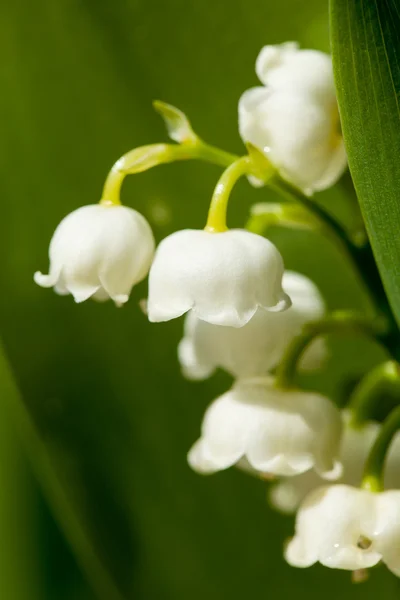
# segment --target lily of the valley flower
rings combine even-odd
[[[264,87],[251,88],[243,94],[239,102],[239,125],[240,133],[244,141],[250,142],[264,152],[283,177],[309,194],[329,187],[335,183],[345,170],[347,161],[340,125],[331,60],[330,56],[316,50],[299,50],[297,43],[288,43],[277,46],[266,46],[261,50],[256,63],[256,72]]]
[[[285,559],[294,567],[308,567],[318,562],[328,567],[350,570],[370,568],[383,561],[392,572],[400,577],[400,491],[388,491],[376,493],[344,485],[336,485],[319,488],[307,496],[300,508],[297,516],[295,537],[289,543],[285,552]]]
[[[337,459],[341,432],[341,420],[339,411],[328,399],[318,394],[296,390],[280,390],[275,387],[273,378],[255,378],[257,379],[238,380],[230,390],[212,403],[205,415],[202,427],[202,435],[189,452],[188,459],[192,468],[201,473],[210,473],[225,469],[238,463],[244,457],[253,469],[265,473],[280,475],[297,475],[313,468],[326,478],[340,476],[340,464]]]
[[[76,302],[82,302],[91,297],[98,300],[112,299],[118,305],[122,305],[128,300],[132,287],[146,277],[154,254],[155,244],[151,228],[145,218],[138,212],[125,206],[97,204],[81,207],[64,218],[55,230],[49,249],[50,267],[48,276],[37,271],[34,277],[36,283],[43,287],[54,287],[56,292],[63,295],[72,294]]]
[[[290,307],[290,300],[282,290],[283,262],[282,257],[274,245],[263,237],[244,230],[232,230],[216,233],[200,230],[183,230],[170,235],[161,242],[156,252],[149,276],[149,287],[148,310],[149,320],[153,322],[165,321],[178,317],[191,310],[200,318],[210,323],[227,326],[240,327],[246,324],[253,316],[259,307],[267,310],[280,311]]]
[[[340,460],[343,466],[343,472],[340,483],[356,486],[360,484],[367,456],[381,429],[381,425],[376,422],[368,422],[357,428],[349,426],[350,415],[344,411],[343,416],[344,426],[340,452]],[[323,485],[322,479],[313,471],[308,472],[291,478],[285,478],[271,486],[269,493],[269,497],[273,506],[282,512],[289,513],[295,512],[302,501],[312,490]],[[398,433],[389,449],[385,471],[385,488],[390,489],[400,488],[400,435]]]
[[[249,322],[240,328],[226,327],[211,324],[199,319],[192,311],[186,316],[184,336],[179,345],[178,354],[184,375],[190,379],[203,379],[210,376],[216,368],[221,367],[235,377],[251,377],[264,375],[278,364],[287,346],[305,323],[322,317],[324,313],[324,303],[316,286],[306,277],[297,273],[286,271],[283,276],[283,288],[291,299],[292,305],[288,310],[278,313],[258,309]],[[327,353],[323,340],[317,340],[305,354],[302,365],[305,369],[317,368]]]

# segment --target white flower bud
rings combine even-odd
[[[309,194],[329,187],[334,184],[344,171],[347,165],[347,159],[340,127],[340,122],[330,56],[316,50],[299,50],[297,43],[289,43],[278,46],[267,46],[262,49],[257,59],[256,66],[257,75],[265,87],[258,87],[245,91],[239,102],[239,128],[242,139],[246,142],[250,142],[264,152],[283,177]]]
[[[343,473],[339,483],[351,485],[357,485],[361,482],[365,462],[375,440],[381,429],[381,425],[376,422],[368,422],[361,426],[356,428],[348,426],[350,415],[345,411],[343,415],[344,427],[340,451],[340,460],[343,466]],[[309,472],[290,478],[284,478],[280,481],[272,485],[269,491],[269,497],[272,504],[276,509],[289,514],[295,512],[300,504],[311,491],[323,484],[322,479],[314,472]],[[385,469],[385,488],[400,488],[400,432],[390,446]]]
[[[210,473],[225,469],[236,464],[244,457],[252,468],[263,473],[279,475],[294,475],[305,472],[313,468],[323,476],[329,478],[340,475],[340,465],[337,460],[341,431],[341,420],[339,411],[328,399],[318,394],[296,390],[280,390],[275,387],[273,379],[269,378],[238,380],[232,389],[213,402],[206,412],[202,427],[202,435],[189,452],[188,459],[192,468],[201,473]]]
[[[279,363],[285,350],[294,337],[298,334],[305,323],[321,318],[324,313],[324,303],[316,286],[306,277],[297,273],[286,271],[283,276],[283,290],[291,297],[292,305],[287,311],[276,313],[259,309],[247,324],[240,328],[213,325],[197,318],[193,312],[186,316],[184,336],[178,347],[178,354],[184,375],[190,379],[203,379],[210,376],[216,368],[222,368],[235,377],[251,377],[264,375]],[[302,368],[310,369],[318,367],[327,354],[323,340],[316,340],[306,352],[301,363]]]
[[[155,244],[153,234],[147,221],[140,213],[128,207],[123,206],[95,204],[81,207],[65,217],[57,227],[51,241],[49,250],[50,268],[48,276],[37,271],[34,277],[36,283],[43,287],[54,287],[56,292],[63,295],[72,294],[76,302],[82,302],[92,297],[98,300],[112,299],[118,305],[122,305],[128,300],[132,287],[146,277],[154,254]]]
[[[283,261],[281,255],[272,243],[261,236],[242,230],[231,230],[220,233],[212,233],[201,230],[181,230],[167,237],[158,246],[149,276],[149,287],[148,310],[149,320],[153,322],[166,321],[180,316],[190,310],[199,318],[211,323],[226,326],[241,327],[251,319],[259,307],[267,310],[280,311],[290,306],[290,298],[282,291]]]
[[[296,534],[286,548],[285,558],[292,566],[307,567],[319,562],[328,567],[355,571],[372,567],[383,561],[392,572],[400,577],[400,491],[388,491],[376,493],[344,485],[334,485],[332,486],[319,488],[307,496],[299,510],[296,521]]]

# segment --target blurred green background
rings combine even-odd
[[[207,404],[231,383],[222,372],[206,383],[189,383],[181,378],[175,352],[183,325],[180,320],[161,325],[150,325],[137,305],[146,294],[146,282],[136,288],[125,309],[89,302],[79,305],[33,285],[33,271],[47,271],[48,241],[61,218],[79,206],[98,201],[107,171],[120,155],[138,145],[166,140],[163,124],[150,105],[155,97],[177,105],[189,115],[197,132],[208,141],[238,153],[243,151],[237,130],[237,101],[242,91],[256,84],[254,61],[262,45],[297,39],[305,46],[329,50],[327,1],[315,0],[233,0],[229,2],[173,0],[15,0],[0,5],[1,91],[1,198],[0,326],[5,352],[0,369],[0,597],[9,600],[158,600],[237,599],[257,597],[327,599],[398,597],[400,583],[383,569],[376,569],[366,585],[351,586],[349,574],[315,567],[306,571],[290,569],[282,559],[282,545],[293,528],[292,519],[278,515],[266,506],[265,484],[233,470],[206,479],[189,471],[185,454],[199,434],[201,418]],[[212,189],[220,172],[217,167],[188,163],[164,167],[130,178],[123,187],[123,200],[149,218],[158,240],[179,228],[203,226]],[[352,273],[328,242],[312,235],[273,231],[288,267],[308,274],[319,284],[331,308],[369,308]],[[332,346],[334,355],[321,375],[307,382],[342,402],[353,382],[382,356],[371,344],[345,339]],[[233,195],[229,217],[232,225],[243,225],[251,203],[276,198],[265,190],[255,190],[243,181]],[[348,179],[318,198],[349,224],[356,216]]]

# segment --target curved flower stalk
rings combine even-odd
[[[151,228],[145,218],[135,210],[120,205],[104,204],[83,206],[71,213],[63,219],[56,229],[49,247],[50,267],[48,276],[37,271],[34,277],[36,283],[43,287],[53,287],[59,295],[72,294],[76,302],[82,302],[92,297],[97,300],[104,300],[111,298],[118,307],[127,302],[133,286],[145,278],[149,270],[154,255],[155,243]]]
[[[197,230],[184,230],[175,233],[164,239],[157,249],[149,276],[148,317],[153,322],[165,321],[178,317],[191,310],[200,318],[210,323],[227,326],[240,327],[246,324],[253,316],[259,307],[266,310],[279,311],[284,310],[290,306],[290,300],[283,290],[281,282],[284,268],[282,258],[273,244],[261,236],[242,230],[232,230],[219,233]]]
[[[265,473],[280,475],[294,475],[314,469],[325,478],[335,478],[340,475],[341,467],[338,457],[341,429],[340,413],[328,399],[318,394],[298,390],[284,391],[276,389],[272,378],[258,378],[237,381],[232,389],[213,402],[206,412],[203,422],[201,438],[197,441],[188,454],[189,465],[199,473],[211,473],[228,468],[245,458],[253,469]]]
[[[239,178],[255,170],[260,173],[266,160],[257,149],[250,148],[250,155],[239,158],[223,172],[214,190],[204,230],[181,230],[165,238],[158,247],[149,276],[148,317],[153,322],[166,321],[180,316],[191,310],[201,319],[215,325],[241,327],[249,322],[259,308],[277,312],[285,310],[291,305],[291,300],[281,287],[284,268],[283,259],[273,244],[262,236],[240,229],[229,230],[227,226],[227,208],[231,192]]]
[[[300,50],[297,43],[291,42],[276,46],[265,46],[261,51],[256,62],[256,72],[264,87],[252,88],[244,93],[239,102],[239,130],[244,141],[252,143],[266,154],[271,162],[278,170],[282,177],[309,194],[332,186],[343,173],[347,165],[347,160],[341,130],[334,83],[332,65],[330,56],[316,50]]]
[[[400,576],[400,547],[398,541],[400,537],[400,490],[393,490],[377,493],[344,485],[336,485],[319,488],[308,495],[302,504],[297,515],[295,536],[289,543],[285,552],[285,559],[294,567],[308,567],[318,562],[328,567],[355,571],[372,567],[383,561],[394,574]]]
[[[381,425],[376,422],[369,421],[357,427],[349,427],[350,415],[346,410],[343,414],[344,426],[339,458],[343,466],[343,474],[338,482],[345,484],[356,486],[360,484],[367,456],[381,429]],[[269,498],[272,505],[277,509],[285,513],[294,513],[304,499],[309,493],[324,484],[322,480],[313,470],[291,478],[285,478],[278,482],[273,484],[269,490]],[[400,489],[400,433],[395,439],[388,453],[384,484],[386,489]]]
[[[321,318],[325,311],[324,303],[318,288],[305,276],[294,272],[286,271],[283,276],[283,288],[291,299],[293,305],[287,310],[279,313],[258,309],[252,318],[242,328],[236,328],[214,325],[198,318],[193,311],[186,316],[184,336],[178,347],[178,355],[184,375],[190,379],[203,379],[209,377],[219,366],[235,377],[252,377],[264,375],[278,364],[289,342],[298,334],[305,323]],[[326,356],[327,352],[324,340],[319,339],[307,349],[302,359],[301,368],[308,370],[318,368]]]

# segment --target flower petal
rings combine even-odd
[[[193,380],[202,380],[211,376],[215,370],[213,366],[209,364],[202,363],[197,354],[193,342],[188,338],[183,338],[178,345],[178,358],[181,365],[183,375],[188,379]]]
[[[198,318],[213,324],[236,327],[241,327],[249,321],[260,306],[269,310],[284,310],[288,305],[289,301],[282,289],[283,261],[278,251],[269,241],[262,237],[243,230],[232,230],[221,233],[213,233],[195,230],[179,231],[164,239],[159,246],[149,276],[149,289],[148,312],[149,320],[153,322],[165,321],[177,317],[192,309]]]
[[[39,271],[38,271],[34,273],[34,279],[35,283],[42,287],[47,288],[53,287],[57,283],[58,279],[58,274],[47,274],[49,275],[44,274]]]
[[[267,45],[262,48],[257,58],[255,68],[257,76],[264,85],[268,85],[271,72],[275,69],[281,68],[294,56],[295,56],[299,49],[299,44],[296,42],[288,42],[278,45]]]
[[[81,303],[92,297],[100,289],[100,285],[96,286],[81,284],[73,282],[69,282],[68,288],[74,299],[76,303]]]
[[[276,313],[259,308],[250,321],[241,328],[213,325],[197,318],[193,310],[185,317],[184,336],[178,348],[178,356],[184,375],[191,379],[203,379],[210,376],[217,367],[223,368],[235,377],[252,377],[264,375],[278,363],[287,346],[307,322],[321,317],[324,313],[324,303],[318,289],[307,277],[286,270],[283,276],[283,288],[293,301],[292,307],[284,312]],[[319,347],[307,363],[310,367],[312,359],[314,367],[317,362],[316,355],[321,360],[321,350]]]
[[[230,455],[221,455],[217,456],[212,451],[211,453],[206,443],[203,439],[199,439],[191,448],[188,454],[188,462],[190,467],[197,472],[203,474],[211,474],[217,471],[223,470],[231,466],[237,460],[232,460]]]

